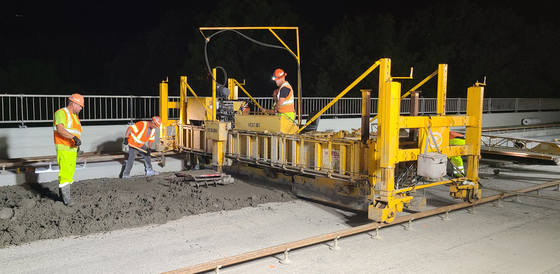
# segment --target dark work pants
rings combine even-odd
[[[134,163],[137,153],[138,153],[142,156],[145,163],[146,171],[151,170],[152,170],[151,157],[149,154],[129,145],[129,155],[126,164],[125,169],[123,173],[123,177],[127,177],[130,176],[130,172]],[[147,147],[148,146],[144,145],[140,149],[147,151]]]

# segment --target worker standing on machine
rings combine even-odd
[[[275,99],[275,104],[272,110],[266,109],[261,107],[260,110],[269,114],[284,116],[290,120],[295,121],[294,95],[292,86],[284,78],[288,75],[281,69],[276,69],[271,80],[275,80],[277,87],[278,85],[277,93],[272,95]]]
[[[76,93],[69,96],[67,106],[56,111],[54,115],[53,127],[54,133],[54,140],[59,168],[58,180],[59,182],[59,193],[65,205],[70,206],[74,204],[70,194],[70,185],[74,182],[73,177],[75,172],[78,148],[81,144],[81,139],[82,129],[80,121],[77,115],[84,106],[84,98],[80,94]]]
[[[126,179],[130,178],[130,173],[137,154],[138,152],[143,157],[145,164],[146,172],[146,176],[158,175],[160,173],[152,169],[151,158],[151,147],[155,139],[156,128],[160,128],[162,121],[159,116],[154,116],[151,121],[139,121],[133,125],[129,126],[125,134],[124,145],[129,145],[129,155],[122,178]]]
[[[452,163],[459,169],[453,168],[453,175],[457,177],[461,177],[465,175],[463,163],[461,156],[452,156],[454,157],[450,157]],[[465,139],[464,135],[454,131],[449,131],[449,144],[453,146],[461,146],[465,145]]]

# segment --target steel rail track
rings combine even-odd
[[[36,157],[24,158],[9,160],[5,162],[0,162],[0,168],[28,167],[46,166],[53,163],[57,162],[56,156],[47,156],[43,157]],[[99,162],[112,161],[116,160],[125,159],[128,157],[128,153],[120,152],[114,153],[100,154],[90,153],[84,153],[83,155],[77,156],[77,163],[92,162]],[[157,157],[174,155],[179,153],[173,152],[153,152],[152,154]]]
[[[522,196],[526,196],[536,198],[552,200],[560,201],[560,198],[547,196],[537,194],[525,193],[513,191],[509,191],[485,187],[483,189],[505,193],[513,195]]]
[[[216,260],[162,273],[165,274],[177,274],[198,273],[213,270],[218,270],[223,267],[240,263],[281,253],[288,251],[329,241],[344,237],[366,232],[384,227],[407,222],[417,219],[423,218],[451,211],[469,207],[516,195],[550,187],[560,184],[560,180],[550,182],[519,190],[486,197],[479,200],[474,203],[464,202],[429,210],[422,212],[399,217],[389,224],[383,223],[371,223],[330,233],[296,241],[275,246],[253,251]]]

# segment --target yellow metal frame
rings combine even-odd
[[[301,74],[300,68],[301,60],[300,54],[299,31],[299,27],[285,27],[271,26],[269,27],[200,27],[199,29],[201,33],[205,40],[209,41],[209,38],[205,37],[204,31],[209,31],[232,30],[266,30],[270,31],[273,35],[290,53],[296,57],[298,68],[298,84],[297,88],[298,94],[298,114],[301,114],[301,78],[300,80]],[[292,50],[277,34],[274,30],[294,30],[296,38],[296,51]],[[298,124],[301,124],[301,115],[297,115],[298,117]]]
[[[246,89],[242,87],[242,83],[241,85],[238,81],[234,79],[230,79],[231,81],[230,90],[233,90],[231,89],[237,87],[239,88],[248,96],[257,107],[258,108],[262,107],[258,103],[250,94]]]
[[[330,102],[324,107],[314,116],[307,120],[307,123],[297,131],[297,133],[301,132],[301,131],[314,121],[319,117],[345,95],[353,88],[378,67],[381,61],[377,61],[361,75],[355,80]]]
[[[254,170],[255,165],[263,168],[268,178],[275,172],[288,172],[292,173],[293,191],[298,195],[319,200],[333,202],[339,205],[367,211],[370,219],[381,222],[392,222],[395,216],[412,202],[414,190],[442,185],[448,185],[451,197],[472,201],[480,197],[478,166],[480,151],[483,94],[485,88],[478,84],[467,90],[467,115],[445,115],[445,101],[447,78],[447,65],[443,64],[433,73],[411,90],[415,90],[438,73],[438,116],[400,116],[401,84],[393,80],[410,77],[391,77],[391,59],[385,58],[377,61],[315,116],[309,120],[308,125],[374,70],[379,67],[379,111],[377,135],[363,140],[354,134],[344,131],[297,134],[303,129],[291,124],[292,128],[283,128],[282,121],[270,122],[281,117],[258,115],[236,115],[236,128],[230,128],[229,124],[217,121],[207,121],[205,126],[186,125],[183,111],[177,127],[176,147],[180,150],[212,157],[212,161],[219,171],[232,163],[242,165],[235,170],[246,169],[255,176],[260,176],[264,173]],[[399,163],[409,164],[418,160],[418,155],[427,152],[435,152],[436,148],[428,146],[428,151],[424,150],[423,142],[428,136],[428,130],[439,131],[442,137],[449,132],[449,127],[466,127],[465,146],[450,146],[448,138],[440,139],[439,152],[449,156],[467,156],[467,171],[465,177],[452,180],[444,180],[398,189],[395,180]],[[417,141],[405,140],[399,135],[403,129],[417,129],[419,136]],[[183,105],[188,86],[185,77],[181,87],[181,101],[179,105]],[[249,95],[239,82],[234,79],[227,79],[230,90],[236,86]],[[362,99],[362,109],[366,110],[370,100]],[[271,176],[285,179],[286,176]],[[211,120],[216,120],[214,112]],[[171,105],[161,104],[165,108]],[[266,129],[259,124],[266,124]],[[259,123],[258,129],[254,123]]]

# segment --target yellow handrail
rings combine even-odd
[[[431,74],[407,92],[401,96],[401,100],[407,97],[413,91],[415,91],[424,84],[436,75],[438,74],[438,69]],[[370,124],[371,123],[378,118],[378,115],[376,115],[370,120]]]
[[[262,107],[258,104],[258,102],[247,92],[249,91],[246,91],[238,81],[234,79],[232,79],[237,86],[257,105],[258,108]]]
[[[336,97],[330,102],[313,117],[306,122],[306,124],[297,131],[296,130],[296,134],[300,132],[319,117],[328,109],[332,106],[349,91],[353,88],[360,82],[376,68],[380,65],[380,61],[377,61],[367,70],[352,83],[346,88]]]
[[[207,106],[203,104],[202,103],[197,95],[187,82],[185,82],[185,84],[187,88],[193,95],[201,104],[205,109],[205,111],[208,113],[206,114],[211,113],[211,110],[207,108]]]

